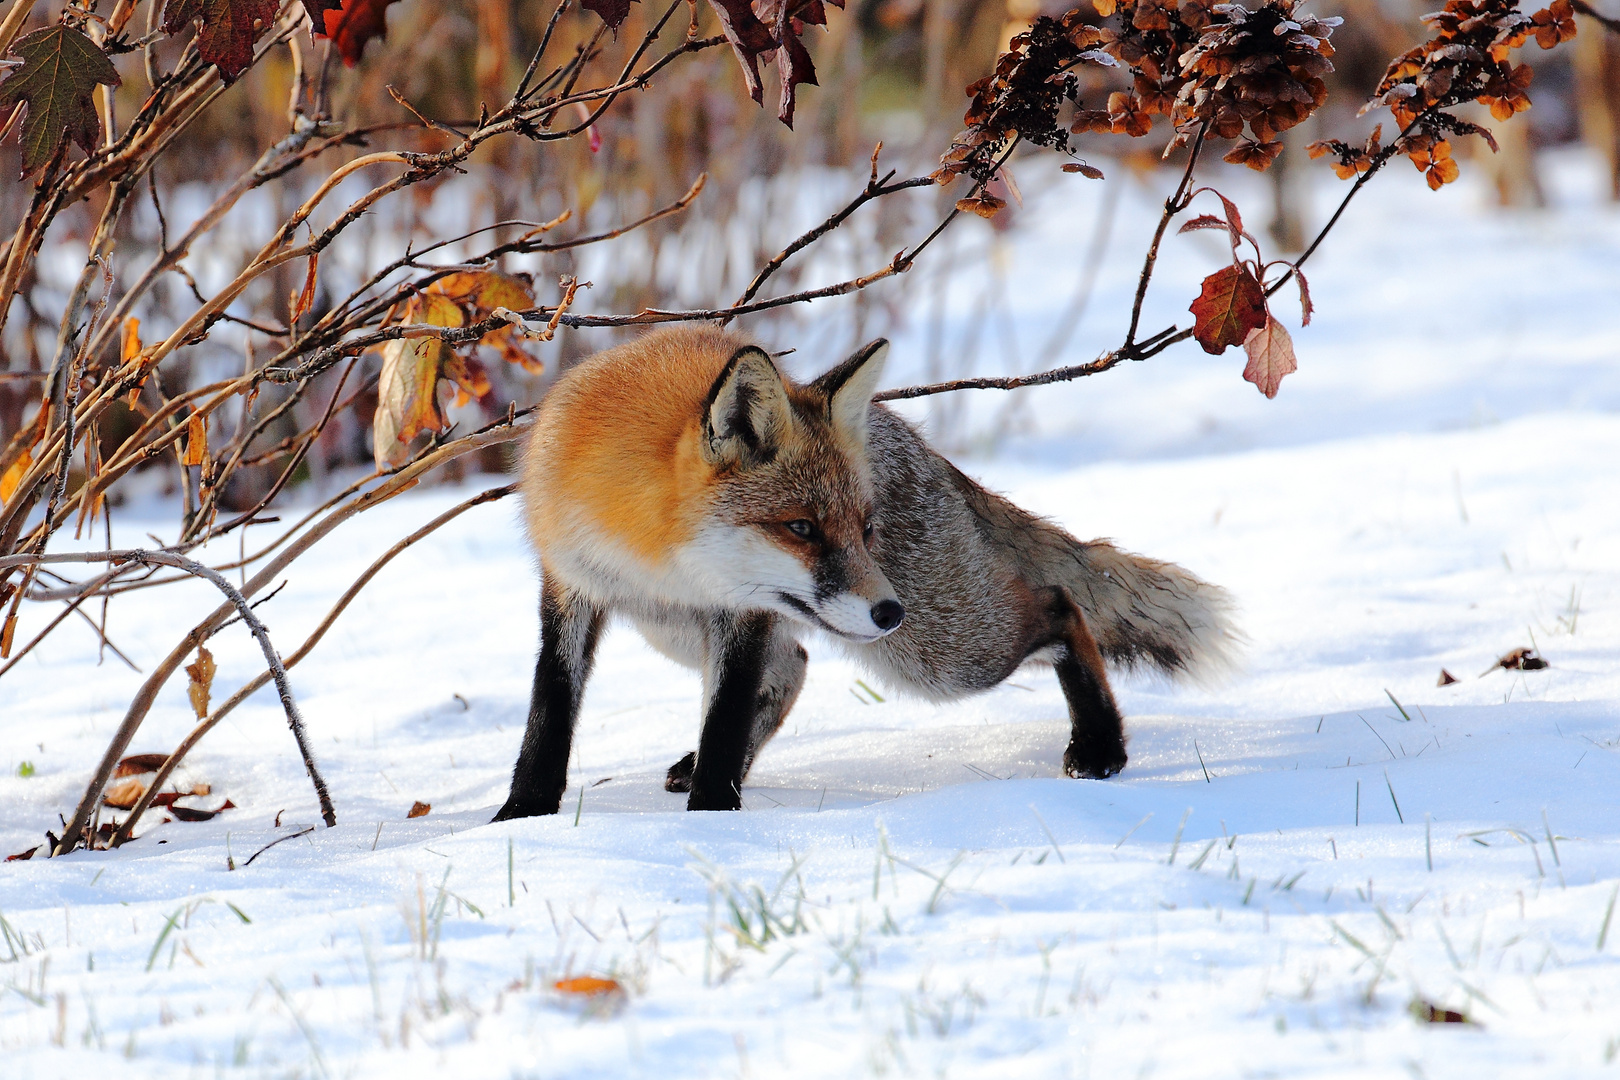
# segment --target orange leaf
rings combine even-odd
[[[202,466],[206,460],[208,451],[206,422],[200,413],[193,412],[187,422],[186,446],[182,459],[182,466]]]
[[[16,613],[12,612],[7,617],[3,625],[0,625],[0,659],[9,657],[11,648],[14,638],[18,617]]]
[[[305,283],[295,302],[290,322],[295,323],[309,311],[314,299],[319,258],[318,252],[309,256]]]
[[[1200,295],[1189,308],[1196,318],[1194,335],[1206,352],[1218,355],[1229,346],[1243,343],[1250,332],[1264,326],[1268,317],[1263,288],[1245,267],[1230,265],[1206,277]]]
[[[465,271],[452,274],[430,286],[429,291],[443,293],[468,310],[473,320],[485,319],[498,307],[520,312],[534,307],[533,289],[523,279],[491,271]],[[478,343],[500,350],[505,360],[518,364],[534,374],[544,370],[543,363],[518,346],[515,327],[505,325],[484,335]],[[472,392],[478,398],[489,391]]]
[[[1264,326],[1250,332],[1243,345],[1249,358],[1242,377],[1253,383],[1269,398],[1275,398],[1283,377],[1298,369],[1290,336],[1283,325],[1268,315]]]
[[[139,333],[140,319],[133,317],[128,317],[124,324],[122,337],[121,360],[126,363],[138,356],[142,349]]]
[[[25,449],[22,453],[0,477],[0,503],[3,503],[11,497],[24,476],[34,464],[30,451]]]
[[[407,818],[412,819],[422,817],[428,815],[431,810],[431,804],[426,803],[419,801],[414,801],[407,813]]]
[[[304,5],[311,15],[315,35],[332,39],[347,66],[353,67],[357,64],[367,43],[373,38],[385,38],[386,22],[386,8],[398,0],[304,0]]]
[[[616,980],[585,976],[579,976],[556,981],[553,985],[556,990],[565,994],[584,996],[595,996],[624,993],[622,985]]]

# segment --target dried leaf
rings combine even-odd
[[[1195,217],[1185,222],[1178,231],[1179,234],[1208,229],[1217,229],[1228,230],[1228,223],[1224,220],[1211,214],[1203,214]]]
[[[254,53],[253,44],[272,26],[280,6],[280,0],[167,0],[164,10],[163,30],[170,35],[178,34],[194,23],[200,24],[197,39],[198,54],[206,61],[216,65],[224,82],[231,83],[252,64]]]
[[[1512,650],[1502,656],[1481,675],[1488,674],[1496,669],[1529,671],[1542,670],[1550,666],[1546,660],[1538,656],[1532,648],[1519,647]]]
[[[1082,175],[1090,179],[1097,180],[1105,179],[1102,171],[1088,164],[1070,162],[1061,166],[1062,172]]]
[[[202,822],[210,820],[226,810],[236,808],[234,803],[227,799],[221,806],[213,810],[206,810],[172,804],[167,807],[168,811],[177,820],[190,823]]]
[[[132,809],[147,790],[148,784],[142,779],[130,777],[109,784],[104,791],[102,799],[103,803],[110,808],[126,810]]]
[[[202,466],[208,458],[208,447],[206,421],[200,413],[194,411],[190,416],[187,423],[186,445],[182,458],[182,465],[187,466]]]
[[[1466,1013],[1441,1007],[1421,998],[1414,998],[1409,1005],[1409,1011],[1419,1023],[1478,1025]]]
[[[1206,352],[1219,355],[1228,346],[1244,343],[1251,332],[1265,325],[1268,318],[1263,288],[1246,267],[1230,264],[1205,278],[1200,296],[1189,307],[1196,319],[1194,335]]]
[[[295,323],[309,311],[314,299],[318,268],[319,256],[318,252],[309,257],[307,261],[307,270],[305,283],[294,304],[290,323]]]
[[[11,498],[23,478],[33,465],[33,459],[29,450],[25,449],[21,454],[0,477],[0,504]]]
[[[956,210],[975,214],[987,220],[992,218],[1006,205],[1005,201],[987,193],[977,196],[960,199],[954,204]]]
[[[431,804],[418,801],[414,801],[407,813],[407,818],[412,819],[427,816],[431,810]]]
[[[203,645],[199,644],[196,662],[186,666],[185,670],[189,678],[188,697],[196,717],[200,720],[208,717],[211,685],[218,666],[210,651]]]
[[[1297,366],[1290,335],[1282,324],[1268,315],[1264,326],[1251,332],[1243,343],[1249,359],[1243,373],[1244,380],[1254,383],[1267,398],[1275,398],[1282,378],[1296,370]]]
[[[1298,285],[1302,315],[1302,326],[1309,326],[1314,312],[1314,306],[1310,296],[1308,282],[1299,267],[1293,266],[1292,271]]]
[[[1222,159],[1231,164],[1242,164],[1255,171],[1266,171],[1284,149],[1281,141],[1257,142],[1246,140],[1233,147]]]
[[[32,858],[40,849],[41,845],[38,845],[25,851],[7,856],[4,861],[8,862],[19,861],[26,861]]]
[[[631,0],[581,0],[581,7],[597,14],[610,29],[616,31],[628,14]]]
[[[577,976],[556,981],[553,985],[554,989],[563,994],[590,997],[624,993],[623,987],[617,980],[586,976]]]
[[[153,772],[159,769],[168,758],[168,754],[156,753],[144,753],[125,757],[118,764],[113,775],[119,778]]]
[[[534,294],[531,285],[523,278],[491,271],[466,271],[452,274],[429,287],[429,291],[443,294],[456,301],[468,313],[471,321],[482,321],[501,307],[518,312],[534,307]],[[529,372],[538,374],[544,370],[544,363],[518,345],[520,339],[516,327],[504,325],[482,336],[479,343],[500,350],[505,361],[519,365]],[[481,396],[488,389],[474,395]]]
[[[125,364],[134,359],[140,354],[142,347],[139,335],[140,320],[135,317],[128,317],[125,321],[122,332],[121,359]]]
[[[7,617],[3,625],[0,625],[0,660],[9,657],[15,634],[18,617],[16,613],[12,612]]]
[[[1436,686],[1441,687],[1457,683],[1459,680],[1447,670],[1442,667]]]
[[[316,36],[331,38],[348,67],[358,63],[366,45],[374,38],[384,38],[386,29],[386,9],[398,0],[303,0],[305,7],[309,11]]]
[[[78,30],[58,23],[15,40],[11,51],[23,60],[23,67],[13,70],[0,86],[0,115],[9,115],[19,102],[26,103],[27,113],[21,128],[22,176],[28,176],[54,157],[69,137],[87,153],[93,152],[102,130],[92,95],[98,85],[120,86],[121,78],[105,54],[91,39]]]
[[[378,389],[379,398],[373,424],[375,458],[380,468],[401,464],[408,456],[410,441],[423,431],[439,432],[446,426],[436,400],[437,384],[449,351],[439,337],[426,336],[393,340],[383,347]],[[461,307],[442,293],[424,292],[411,299],[406,308],[405,321],[447,327],[464,325]]]

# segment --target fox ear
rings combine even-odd
[[[746,467],[770,462],[792,424],[792,408],[785,383],[770,356],[759,347],[750,345],[737,349],[710,389],[704,416],[704,454],[710,462],[737,464]]]
[[[840,364],[819,377],[811,386],[826,399],[829,418],[835,431],[860,446],[866,445],[867,416],[871,400],[882,374],[890,342],[880,338],[865,345]]]

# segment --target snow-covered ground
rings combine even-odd
[[[1296,335],[1302,366],[1270,403],[1239,379],[1242,356],[1208,357],[1192,346],[1068,387],[973,399],[951,426],[962,446],[1001,426],[1003,453],[962,463],[1027,506],[1225,584],[1239,598],[1251,644],[1243,672],[1208,690],[1122,683],[1132,764],[1106,783],[1060,778],[1064,704],[1050,673],[1028,670],[986,696],[944,708],[873,695],[832,648],[813,640],[810,682],[783,732],[759,761],[739,815],[687,815],[659,781],[696,737],[698,683],[619,628],[607,637],[588,696],[564,815],[491,826],[523,723],[536,628],[533,574],[510,501],[476,509],[391,563],[293,676],[341,821],[246,858],[319,820],[276,699],[263,691],[207,738],[185,771],[237,805],[208,824],[148,822],[125,849],[6,864],[0,872],[0,1057],[8,1080],[115,1070],[119,1076],[489,1077],[754,1076],[1609,1076],[1620,1064],[1620,811],[1620,490],[1620,214],[1592,199],[1596,175],[1576,160],[1554,176],[1558,205],[1548,212],[1486,213],[1466,182],[1432,195],[1409,172],[1372,186],[1312,266],[1318,320]],[[98,668],[89,630],[69,624],[0,684],[0,851],[24,850],[68,812],[140,678],[110,658]],[[1074,289],[1097,189],[1025,178],[1038,233],[1015,233],[984,261],[1017,321],[1025,362]],[[394,539],[477,488],[415,492],[343,527],[261,611],[284,652],[299,643],[346,584]],[[1158,193],[1134,187],[1125,194],[1099,289],[1065,359],[1082,359],[1117,339]],[[126,596],[113,607],[111,638],[146,667],[217,597],[199,584]],[[1169,239],[1146,325],[1176,320],[1220,255],[1204,236]],[[167,688],[131,751],[168,751],[193,722],[181,681]],[[260,670],[252,642],[236,627],[217,639],[216,701]],[[576,974],[617,978],[625,996],[580,1003],[552,986]],[[116,522],[128,542],[173,528],[156,505],[133,505]],[[1479,674],[1517,646],[1537,647],[1549,669]],[[921,329],[896,341],[896,380],[920,373]],[[1472,1024],[1419,1023],[1413,1006],[1462,1011]],[[1260,220],[1260,186],[1223,175]]]

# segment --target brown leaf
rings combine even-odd
[[[1073,174],[1079,174],[1094,180],[1105,179],[1102,171],[1088,164],[1070,162],[1061,166],[1062,172]]]
[[[14,638],[18,617],[16,613],[12,611],[7,617],[4,623],[0,627],[0,660],[9,657],[11,648]]]
[[[1005,201],[986,193],[980,196],[960,199],[955,203],[955,207],[958,211],[973,213],[985,219],[993,218],[995,214],[1005,207]]]
[[[1228,225],[1225,220],[1210,214],[1201,214],[1187,221],[1178,229],[1178,234],[1207,229],[1217,229],[1228,230]]]
[[[472,321],[480,321],[488,317],[495,309],[503,307],[513,311],[523,311],[534,307],[534,295],[531,285],[522,278],[491,271],[465,271],[452,274],[430,286],[428,291],[442,293],[454,300],[468,312]],[[541,373],[545,364],[520,346],[516,328],[508,324],[482,336],[479,344],[499,349],[507,362],[518,364],[531,373]],[[481,397],[488,389],[474,395]]]
[[[1232,148],[1222,159],[1228,163],[1244,165],[1255,171],[1266,171],[1282,152],[1283,144],[1279,141],[1256,142],[1245,140]]]
[[[167,0],[164,10],[163,30],[170,35],[179,34],[193,24],[199,24],[197,39],[198,54],[206,61],[216,65],[224,82],[231,83],[252,64],[254,53],[254,43],[273,25],[281,0]]]
[[[189,678],[188,697],[197,719],[204,719],[208,716],[211,685],[218,666],[210,652],[204,645],[199,644],[196,662],[184,667]]]
[[[1457,683],[1459,680],[1445,669],[1442,668],[1436,685],[1441,687]]]
[[[190,823],[202,822],[210,820],[226,810],[235,808],[235,804],[228,799],[215,810],[207,810],[171,804],[167,808],[169,813],[177,820]]]
[[[1309,326],[1314,312],[1314,306],[1310,295],[1308,283],[1305,277],[1298,267],[1294,265],[1292,272],[1298,284],[1302,314],[1302,326]]]
[[[1529,671],[1542,670],[1550,666],[1546,660],[1538,656],[1532,648],[1519,647],[1512,650],[1502,656],[1481,675],[1488,674],[1496,669]]]
[[[307,261],[307,270],[305,283],[294,304],[290,323],[295,323],[309,311],[314,298],[317,279],[319,256],[318,252],[309,257]]]
[[[762,103],[763,90],[758,71],[759,54],[776,49],[777,43],[770,30],[755,13],[749,0],[708,0],[718,18],[723,34],[732,47],[741,67],[749,94],[756,103]]]
[[[21,128],[22,176],[28,176],[54,157],[69,138],[88,154],[94,150],[102,130],[92,95],[98,85],[120,86],[121,78],[103,51],[83,32],[60,23],[31,33],[14,41],[10,51],[24,62],[21,68],[13,69],[0,87],[0,115],[9,115],[19,102],[26,103],[27,113]]]
[[[414,801],[407,813],[407,818],[412,819],[427,816],[431,810],[431,804],[418,801]]]
[[[1267,398],[1275,398],[1282,378],[1296,370],[1297,366],[1290,336],[1283,324],[1268,315],[1264,327],[1251,331],[1243,344],[1249,358],[1243,373],[1244,380],[1254,383]]]
[[[12,855],[6,856],[4,861],[8,862],[19,861],[26,861],[32,858],[40,849],[41,845],[37,845],[34,847]]]
[[[118,764],[113,775],[120,778],[144,773],[155,772],[168,758],[168,754],[158,753],[144,753],[125,757]]]
[[[581,7],[597,14],[610,29],[616,31],[628,14],[631,0],[581,0]]]
[[[108,807],[126,810],[133,808],[147,789],[147,783],[141,779],[130,777],[109,784],[103,794],[102,801]]]
[[[1466,1013],[1441,1007],[1421,998],[1414,998],[1408,1008],[1413,1017],[1421,1023],[1478,1025]]]
[[[1218,355],[1229,346],[1244,343],[1250,332],[1264,326],[1268,317],[1263,289],[1247,268],[1230,264],[1205,278],[1200,295],[1189,308],[1196,318],[1194,335],[1206,352]]]

